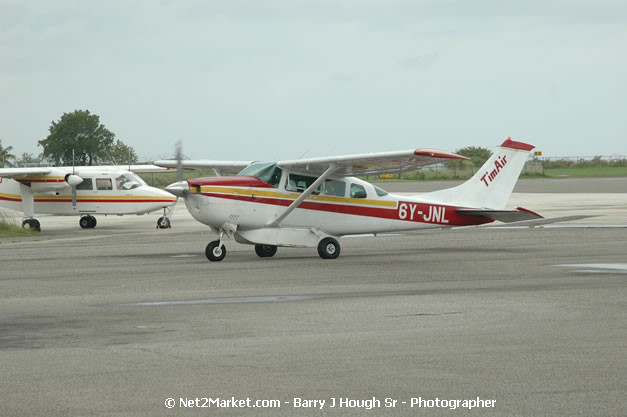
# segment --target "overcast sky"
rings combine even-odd
[[[46,138],[51,122],[76,109],[89,109],[121,140],[135,148],[142,159],[150,160],[172,155],[176,140],[183,140],[185,154],[190,158],[241,160],[269,160],[431,147],[451,152],[465,146],[495,147],[508,136],[536,145],[547,156],[627,154],[627,2],[596,0],[461,1],[441,0],[342,0],[88,1],[54,1],[0,0],[0,137],[3,146],[13,145],[15,154],[42,152],[36,141]]]

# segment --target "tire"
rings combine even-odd
[[[25,219],[22,223],[22,227],[26,229],[31,229],[40,232],[41,230],[40,224],[38,220],[34,219]]]
[[[157,228],[163,229],[166,228],[171,228],[171,224],[169,218],[163,216],[159,218],[157,222]]]
[[[318,245],[318,252],[320,257],[324,259],[334,259],[338,257],[340,253],[340,246],[337,240],[330,237],[328,237],[321,240]]]
[[[81,228],[85,229],[90,228],[91,222],[89,218],[89,216],[82,216],[79,220],[79,224]]]
[[[266,257],[273,257],[277,252],[278,247],[274,245],[270,245],[256,244],[255,247],[255,251],[258,256],[263,258]]]
[[[226,249],[223,244],[219,249],[220,240],[216,240],[211,242],[207,245],[205,253],[208,260],[213,262],[222,261],[226,255]]]
[[[95,228],[97,224],[97,222],[96,218],[92,216],[88,216],[89,220],[89,228]]]

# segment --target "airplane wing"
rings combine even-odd
[[[27,176],[38,175],[46,175],[52,172],[53,168],[47,167],[34,167],[32,168],[0,168],[0,177],[7,178],[19,178]]]
[[[134,172],[139,173],[151,173],[166,172],[170,169],[163,167],[157,166],[153,164],[144,164],[142,165],[125,165],[103,166],[109,169],[114,169]]]
[[[448,160],[468,160],[469,158],[452,153],[428,149],[418,149],[414,150],[349,155],[345,156],[315,158],[279,161],[277,167],[320,175],[331,165],[335,166],[333,176],[355,176],[402,172],[416,169],[421,167],[439,163]]]
[[[184,169],[210,169],[222,173],[235,174],[237,173],[255,161],[227,161],[205,160],[181,160],[181,164]],[[177,169],[177,160],[160,160],[153,163],[155,166],[171,169]]]
[[[280,168],[310,173],[318,177],[312,184],[277,217],[267,224],[272,227],[279,226],[284,219],[296,208],[329,176],[350,176],[389,173],[406,171],[448,160],[466,160],[470,158],[451,153],[426,149],[418,149],[414,150],[351,155],[343,156],[280,161],[276,164]]]

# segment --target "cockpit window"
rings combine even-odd
[[[377,195],[382,197],[388,195],[388,192],[387,192],[379,187],[378,187],[374,185],[373,186]]]
[[[251,176],[256,177],[273,186],[278,188],[282,174],[282,170],[276,166],[276,163],[270,162],[258,162],[252,164],[245,168],[236,175],[241,176]]]
[[[327,179],[325,182],[324,190],[324,194],[334,196],[338,196],[343,197],[345,196],[346,184],[344,181],[339,180]]]
[[[311,186],[318,178],[299,174],[289,174],[287,179],[286,190],[289,191],[295,191],[301,193]],[[318,195],[322,189],[322,185],[319,185],[316,190],[311,194]]]
[[[97,190],[113,190],[111,178],[96,178],[96,186]]]
[[[141,178],[134,174],[129,172],[130,173],[125,173],[116,178],[116,185],[118,190],[131,190],[145,184],[145,183]]]
[[[367,197],[367,193],[364,187],[361,185],[353,183],[350,187],[350,194],[351,198],[365,198]]]

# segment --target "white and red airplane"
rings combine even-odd
[[[22,226],[41,231],[39,220],[34,218],[35,214],[80,215],[79,225],[83,228],[92,228],[96,226],[95,214],[112,215],[142,214],[163,209],[165,214],[157,220],[158,227],[170,227],[170,221],[166,209],[176,203],[177,198],[170,193],[148,185],[133,172],[159,172],[165,169],[150,165],[138,165],[134,166],[87,166],[65,167],[9,168],[0,168],[0,206],[23,212],[25,217]]]
[[[221,261],[226,255],[225,240],[230,237],[241,243],[254,245],[259,257],[273,257],[279,247],[316,247],[321,258],[332,259],[339,257],[340,247],[337,238],[345,235],[405,231],[431,227],[479,225],[495,221],[510,222],[543,218],[527,209],[504,210],[529,153],[535,147],[508,138],[470,180],[453,188],[411,196],[396,195],[355,177],[376,174],[405,171],[449,160],[469,159],[452,153],[426,149],[273,162],[221,161],[177,161],[185,168],[212,168],[218,173],[224,170],[244,168],[235,176],[223,176],[193,179],[172,184],[165,189],[182,198],[194,219],[207,225],[219,235],[219,239],[209,243],[205,252],[209,261]],[[156,161],[155,165],[173,168],[178,163],[174,161]]]

